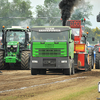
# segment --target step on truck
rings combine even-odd
[[[30,61],[31,75],[42,74],[46,74],[46,71],[49,70],[63,70],[63,74],[68,75],[74,74],[74,36],[70,27],[64,26],[36,26],[31,29],[31,48]]]
[[[29,65],[28,60],[29,62],[30,47],[29,40],[29,36],[28,31],[29,33],[29,28],[28,26],[25,30],[25,28],[21,28],[20,26],[13,26],[10,28],[5,28],[3,25],[2,34],[2,47],[0,49],[0,69],[11,69],[9,68],[13,69],[11,68],[16,69],[29,69]]]

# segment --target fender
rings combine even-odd
[[[96,50],[96,52],[99,52],[100,54],[100,48],[99,46]]]

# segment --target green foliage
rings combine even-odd
[[[99,40],[100,43],[100,30],[97,26],[95,29],[88,28],[90,27],[85,27],[85,33],[88,32],[89,34],[88,35],[87,42],[88,40],[90,44],[97,44]],[[92,41],[92,37],[96,38],[95,39],[95,41]]]
[[[79,5],[73,13],[71,17],[71,20],[81,20],[82,18],[86,18],[85,26],[86,25],[92,26],[90,25],[92,25],[90,21],[88,21],[90,15],[92,15],[92,11],[91,13],[93,7],[94,6],[89,3],[91,2],[86,2],[85,4]],[[84,8],[84,9],[83,10],[83,8]]]
[[[100,30],[97,26],[95,29],[92,29],[93,32],[95,36],[95,38],[98,42],[99,41],[100,44]]]
[[[42,25],[42,26],[46,25],[47,27],[47,25],[56,26],[62,26],[62,21],[60,20],[61,16],[61,10],[59,8],[59,4],[61,0],[45,0],[44,3],[44,5],[38,5],[36,8],[36,17],[47,17],[45,18],[41,18],[37,19],[39,18],[34,19],[31,23],[32,25],[34,22],[34,26],[38,26],[36,25],[40,26]],[[93,6],[88,2],[86,2],[86,3],[82,5],[78,5],[76,9],[74,10],[72,15],[71,18],[73,20],[80,20],[82,18],[86,18],[86,20],[85,24],[87,25],[91,25],[91,23],[92,22],[88,21],[90,15],[92,15],[91,11]],[[51,18],[52,17],[59,17],[57,18]],[[49,18],[47,18],[48,16]]]
[[[1,30],[3,25],[6,27],[10,27],[14,25],[15,27],[15,25],[19,25],[20,22],[25,20],[27,19],[11,19],[13,18],[9,19],[8,17],[31,17],[32,15],[32,11],[29,9],[33,8],[29,5],[32,3],[28,0],[13,0],[13,2],[8,2],[8,0],[2,0],[4,1],[0,1],[0,17],[3,17],[3,19],[0,19],[0,28]]]
[[[58,5],[58,3],[62,0],[45,0],[44,3],[44,4],[46,7],[50,6],[48,5],[52,3]]]
[[[42,5],[38,5],[36,8],[36,17],[46,17],[44,18],[37,18],[34,20],[33,20],[32,24],[33,22],[36,27],[38,25],[39,26],[43,25],[42,26],[46,25],[47,26],[59,26],[60,25],[61,27],[61,23],[60,16],[61,18],[60,10],[58,5],[59,5],[60,0],[45,0],[44,3],[43,7]],[[59,17],[57,18],[50,18],[52,17]]]

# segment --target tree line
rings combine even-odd
[[[21,26],[26,25],[27,27],[27,25],[31,27],[36,26],[60,26],[62,25],[62,21],[60,20],[61,16],[61,12],[59,8],[59,2],[62,0],[44,0],[44,5],[37,5],[34,12],[33,10],[32,12],[33,7],[31,5],[31,1],[29,0],[13,0],[13,2],[9,2],[9,0],[0,0],[0,29],[1,31],[3,24],[7,29],[7,27],[16,26]],[[90,28],[92,24],[91,23],[89,20],[89,16],[93,14],[92,13],[93,5],[90,4],[90,2],[85,2],[85,4],[80,4],[76,7],[74,8],[74,12],[73,10],[70,18],[72,20],[79,20],[83,18],[86,18],[85,26],[86,28],[85,27],[85,32],[89,31],[89,37],[93,36],[94,36],[96,40],[95,43],[98,41],[100,41],[99,36],[100,38],[99,33],[100,35],[100,30],[97,26],[95,29],[92,29]],[[92,40],[89,38],[87,40],[92,43]],[[23,17],[22,18],[18,18],[19,17]],[[34,15],[35,17],[35,18],[33,17]],[[14,17],[18,17],[16,18]]]

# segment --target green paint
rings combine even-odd
[[[6,44],[8,45],[16,45],[20,42],[16,41],[11,41]]]
[[[58,44],[56,44],[53,42],[46,42],[43,44],[40,43],[42,42],[33,42],[32,48],[33,52],[32,53],[33,57],[66,57],[67,55],[67,47],[66,42],[58,42]]]
[[[57,40],[52,40],[49,42],[46,40],[44,40],[44,42],[41,40],[38,41],[40,42],[35,41],[35,39],[32,40],[32,56],[35,57],[66,57],[71,56],[69,57],[74,58],[74,42],[71,38],[71,36],[72,32],[70,27],[66,26],[34,26],[32,30],[34,31],[31,33],[31,37],[35,36],[36,37],[38,36],[33,34],[37,33],[35,34],[41,34],[41,36],[42,38],[42,35],[44,32],[40,33],[38,33],[39,28],[40,30],[43,29],[45,30],[45,28],[49,29],[50,28],[57,28],[58,30],[62,30],[60,33],[59,31],[58,33],[59,37],[61,33],[62,36],[62,33],[65,37],[65,41],[59,39]],[[51,32],[47,33],[49,32],[46,33],[46,31],[45,34],[51,34],[52,37],[51,38],[57,34],[56,32],[50,33]],[[63,30],[63,28],[64,30],[63,32]]]
[[[21,28],[5,28],[4,30],[6,31],[3,31],[3,34],[6,34],[4,38],[6,43],[8,44],[4,45],[4,49],[7,49],[5,53],[4,60],[2,60],[6,63],[12,63],[21,62],[21,58],[19,58],[19,55],[21,55],[20,48],[20,43],[18,41],[14,41],[6,42],[8,41],[7,38],[7,34],[9,36],[10,31],[11,32],[15,32],[13,31],[18,32],[16,31],[21,32],[25,32],[25,34],[27,33],[27,29]],[[27,45],[27,47],[22,49],[27,49],[25,50],[29,49],[28,50],[32,47],[29,47],[32,45],[28,44],[30,45]],[[21,37],[20,34],[17,36]],[[15,49],[16,47],[16,51],[14,51]],[[25,47],[25,45],[23,46]],[[26,36],[27,35],[25,35],[25,36]],[[25,39],[26,39],[26,38],[25,37]],[[14,46],[15,46],[15,47],[14,48]]]
[[[16,59],[17,60],[19,59],[14,56],[7,56],[4,58],[6,63],[16,63]]]

